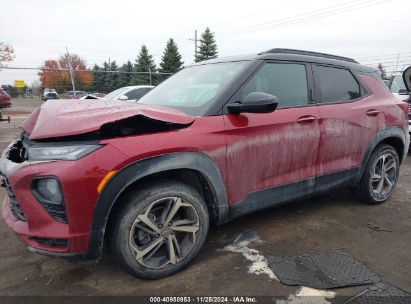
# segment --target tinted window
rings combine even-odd
[[[250,93],[253,92],[261,92],[273,95],[277,97],[279,103],[279,107],[287,107],[307,105],[308,101],[308,90],[305,65],[301,64],[293,64],[267,63],[255,74],[242,90],[242,100]]]
[[[139,89],[135,89],[125,94],[128,98],[130,100],[138,100],[143,96],[145,95],[146,91],[146,89],[144,88],[137,88]]]
[[[320,97],[318,101],[323,103],[334,102],[341,102],[353,100],[358,98],[361,96],[359,84],[351,73],[351,72],[345,69],[321,66],[317,66],[317,71],[319,83],[320,93]]]

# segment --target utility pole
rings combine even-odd
[[[395,71],[398,72],[398,66],[400,53],[397,53],[397,57]]]
[[[196,60],[197,56],[197,52],[198,46],[197,47],[198,42],[197,35],[197,30],[195,30],[195,32],[194,39],[190,38],[189,39],[190,41],[194,41],[195,45],[195,51],[194,49],[195,58]]]
[[[69,53],[68,50],[67,45],[66,47],[67,55],[69,67],[69,70],[72,84],[73,92],[73,96],[76,96],[76,91],[74,79],[74,70],[72,64],[71,58]]]

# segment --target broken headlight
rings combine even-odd
[[[93,145],[87,144],[89,145],[76,145],[54,146],[32,146],[28,148],[28,160],[31,161],[56,160],[76,160],[83,157],[99,148],[101,145]]]

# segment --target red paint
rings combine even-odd
[[[11,98],[4,90],[0,89],[0,109],[4,108],[8,108],[11,107],[12,103],[11,102]]]
[[[150,107],[125,101],[118,104],[101,100],[63,101],[51,101],[34,113],[22,126],[30,134],[32,139],[72,135],[95,130],[105,123],[136,115],[142,115],[162,121],[186,124],[193,122],[189,127],[173,131],[102,140],[103,147],[78,161],[60,161],[34,164],[21,168],[9,177],[10,183],[27,218],[27,222],[16,221],[10,211],[7,197],[3,205],[3,216],[10,227],[30,246],[57,252],[86,252],[96,200],[98,196],[97,187],[106,174],[112,170],[119,170],[131,163],[147,157],[173,152],[188,151],[204,153],[216,163],[222,175],[229,205],[241,201],[252,191],[289,183],[312,177],[358,166],[371,137],[384,127],[394,125],[407,129],[407,105],[396,100],[381,84],[370,77],[362,76],[361,80],[371,95],[357,102],[283,109],[267,114],[248,114],[201,117],[190,117],[176,110]],[[56,222],[39,204],[29,190],[33,177],[42,175],[56,176],[61,182],[68,219],[68,225]],[[46,248],[28,240],[29,236],[70,239],[68,249]],[[381,113],[372,117],[366,114],[368,110],[377,110]]]
[[[167,108],[142,105],[131,101],[114,102],[96,99],[94,100],[90,99],[88,100],[51,100],[35,111],[23,122],[21,128],[30,134],[30,139],[40,139],[74,135],[98,130],[100,126],[106,123],[138,115],[143,115],[156,120],[185,124],[191,123],[195,118],[188,116],[181,112]]]

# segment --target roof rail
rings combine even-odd
[[[302,55],[309,56],[320,57],[339,60],[345,61],[353,63],[358,63],[357,61],[351,58],[340,56],[322,53],[308,51],[291,49],[278,48],[274,48],[257,54],[259,55],[271,53],[280,53],[287,54]]]

